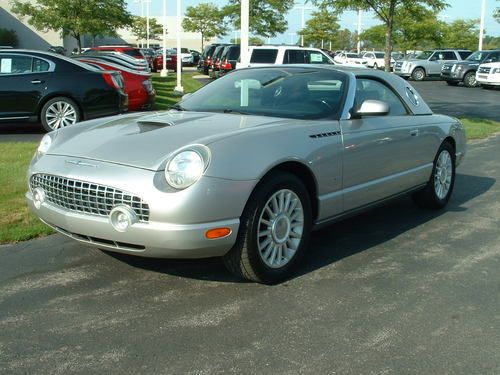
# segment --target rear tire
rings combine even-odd
[[[455,148],[448,142],[444,142],[439,149],[435,158],[432,174],[425,188],[413,195],[414,200],[417,205],[423,208],[440,209],[446,206],[453,191],[455,179]]]
[[[80,111],[76,103],[71,99],[64,97],[56,97],[49,100],[42,108],[40,115],[40,119],[43,126],[46,131],[49,132],[56,130],[60,128],[73,125],[81,120],[81,116]]]
[[[228,270],[238,277],[252,281],[268,284],[274,284],[289,277],[294,267],[300,262],[308,242],[312,219],[310,198],[307,190],[302,182],[293,174],[282,172],[277,172],[268,177],[259,184],[252,194],[241,217],[238,235],[235,245],[223,258],[225,264]]]

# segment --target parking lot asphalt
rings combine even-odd
[[[66,374],[70,373],[143,374],[204,374],[227,373],[252,374],[500,374],[500,230],[500,184],[500,136],[470,145],[465,163],[459,168],[454,193],[448,207],[440,212],[417,209],[409,198],[404,198],[313,234],[308,253],[295,278],[279,285],[269,286],[238,282],[225,270],[220,260],[178,261],[147,259],[114,254],[86,248],[60,235],[0,248],[0,374]]]

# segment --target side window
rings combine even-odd
[[[496,62],[500,61],[500,52],[494,52],[496,53],[491,53],[488,57],[489,60],[490,58],[492,62]]]
[[[308,64],[326,64],[330,63],[330,60],[322,53],[317,51],[309,50],[305,52],[305,57],[306,61],[304,61]]]
[[[35,72],[46,72],[48,71],[50,67],[49,63],[43,60],[36,58],[33,59],[32,71]]]
[[[450,51],[444,51],[446,52],[442,52],[442,60],[457,60],[457,58],[454,52]]]
[[[377,100],[385,102],[390,106],[389,116],[401,116],[408,115],[407,110],[400,98],[388,87],[382,83],[375,80],[362,78],[357,80],[356,97],[355,102],[358,107],[366,100]]]
[[[296,50],[290,49],[285,51],[284,64],[303,64],[307,62],[304,55],[305,55],[303,50]]]
[[[278,53],[278,49],[254,49],[251,58],[250,63],[259,63],[274,64]]]
[[[28,56],[19,56],[14,55],[10,56],[2,56],[0,59],[0,74],[16,74],[31,73],[32,65],[32,58]]]
[[[470,56],[472,52],[468,51],[460,51],[458,52],[462,59],[464,60],[469,56]]]

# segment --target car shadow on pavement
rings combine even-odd
[[[44,129],[40,123],[27,122],[23,122],[3,123],[0,122],[0,141],[7,142],[13,141],[14,142],[38,142],[42,138],[45,133]]]
[[[385,205],[337,223],[312,233],[307,253],[303,261],[289,280],[307,274],[358,253],[368,250],[373,247],[384,243],[406,232],[432,220],[448,212],[461,212],[467,210],[466,203],[486,193],[496,182],[494,178],[457,174],[454,193],[448,205],[445,209],[437,211],[421,209],[417,207],[409,196],[398,198]],[[176,260],[145,258],[110,252],[105,252],[110,256],[132,266],[170,275],[193,279],[223,282],[243,282],[230,274],[225,268],[220,258],[215,258],[196,260]]]

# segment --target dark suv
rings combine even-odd
[[[207,46],[206,46],[200,59],[197,66],[197,70],[201,73],[208,75],[210,67],[212,64],[212,57],[217,47],[221,45],[228,45],[226,44],[222,44],[218,43],[220,44],[214,44]]]
[[[217,73],[217,77],[222,76],[231,71],[235,69],[238,60],[240,56],[240,45],[230,45],[225,47],[222,53],[221,58],[220,65],[219,69]]]
[[[454,86],[458,85],[462,81],[466,87],[474,87],[479,86],[476,80],[476,73],[480,64],[500,61],[500,50],[487,50],[485,51],[478,51],[469,56],[466,60],[453,63],[447,63],[443,65],[441,72],[441,78],[446,81],[449,85]]]

